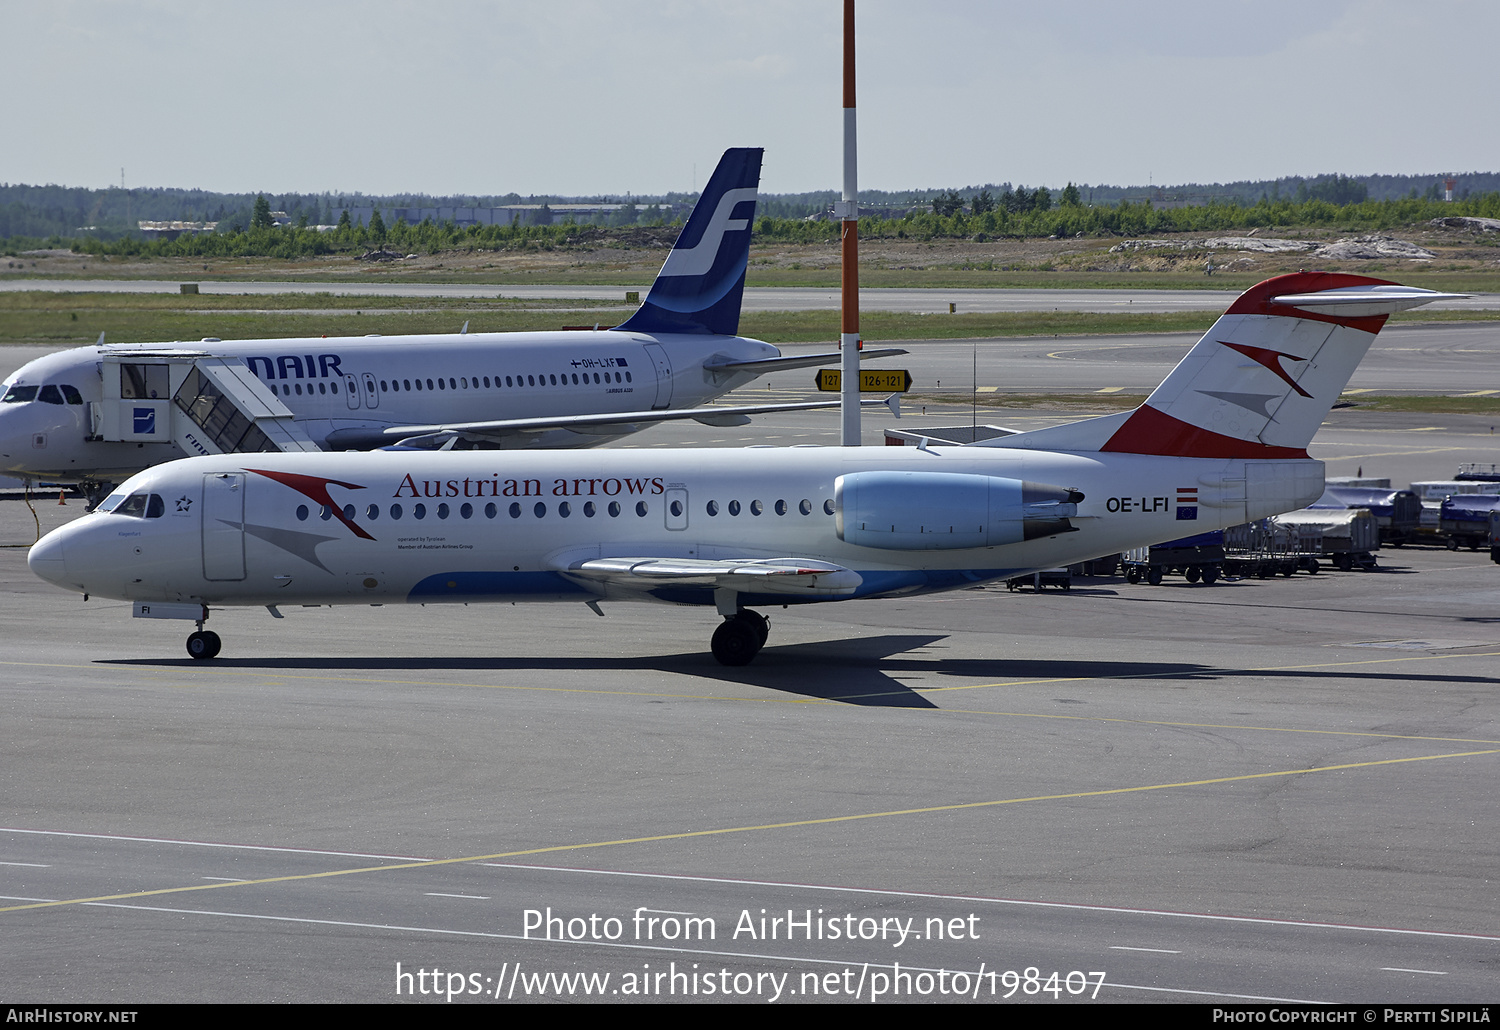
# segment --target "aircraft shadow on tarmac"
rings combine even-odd
[[[357,672],[546,671],[591,673],[646,672],[672,673],[745,685],[808,698],[860,706],[938,709],[939,705],[902,680],[919,677],[929,690],[951,677],[954,687],[984,684],[986,690],[1002,690],[1008,685],[1026,688],[1028,699],[1035,699],[1035,687],[1051,682],[1110,684],[1129,690],[1129,681],[1152,680],[1216,682],[1225,677],[1252,674],[1261,678],[1324,682],[1392,681],[1413,684],[1492,684],[1500,681],[1489,676],[1428,674],[1323,668],[1245,669],[1172,661],[1086,661],[1060,659],[946,658],[940,654],[910,655],[948,640],[947,634],[887,634],[765,647],[752,666],[726,669],[705,652],[633,657],[541,656],[458,657],[220,658],[213,667],[235,670]],[[205,668],[192,660],[115,659],[98,662],[100,666]]]

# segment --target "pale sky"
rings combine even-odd
[[[841,3],[835,0],[759,0],[753,4],[688,0],[332,0],[205,3],[200,0],[0,0],[5,73],[0,78],[0,181],[99,187],[124,183],[230,191],[576,195],[662,192],[700,187],[724,147],[765,146],[762,190],[773,194],[839,187]],[[1486,0],[1078,0],[1038,2],[860,0],[858,7],[860,187],[895,190],[1002,182],[1167,184],[1308,175],[1500,170],[1495,47],[1500,41],[1500,1]]]

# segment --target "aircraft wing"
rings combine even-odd
[[[826,561],[798,558],[695,559],[649,557],[618,557],[587,560],[558,569],[569,577],[619,590],[646,592],[665,586],[697,586],[751,593],[814,596],[849,595],[861,584],[863,578],[854,571]]]
[[[556,429],[568,429],[583,433],[607,431],[611,428],[672,420],[693,419],[708,425],[731,426],[747,424],[750,415],[838,407],[839,399],[817,401],[739,406],[710,406],[694,408],[572,415],[419,425],[407,425],[387,428],[382,432],[392,443],[413,437],[446,434],[498,437],[521,433],[540,432]]]
[[[761,374],[790,369],[838,364],[841,360],[841,352],[836,351],[816,354],[736,361],[710,359],[703,364],[705,370],[718,375],[741,373]],[[861,359],[879,358],[908,354],[907,350],[901,348],[861,349]]]

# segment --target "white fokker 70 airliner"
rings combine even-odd
[[[311,445],[330,450],[375,448],[418,436],[502,448],[594,446],[663,420],[693,418],[711,425],[743,425],[753,413],[833,405],[837,402],[699,408],[763,373],[838,362],[837,352],[787,357],[771,344],[737,336],[762,155],[759,148],[726,151],[640,309],[621,325],[607,330],[229,341],[207,340],[195,345],[110,345],[74,349],[37,359],[18,370],[0,387],[0,472],[28,479],[84,483],[97,500],[113,484],[149,466],[193,453],[276,450],[203,376],[171,377],[168,359],[225,358],[255,374],[239,376],[252,395],[269,389],[272,406],[284,406]],[[169,398],[194,417],[216,446],[186,452],[172,441]],[[107,429],[106,386],[122,409],[112,434]],[[864,358],[906,353],[899,349],[864,351]],[[105,382],[106,366],[119,384]]]
[[[727,665],[748,663],[766,641],[767,621],[753,607],[938,591],[1056,566],[1296,509],[1323,491],[1323,464],[1308,457],[1307,446],[1389,313],[1451,296],[1341,273],[1297,273],[1262,282],[1241,296],[1138,409],[967,446],[907,448],[807,448],[246,455],[188,459],[151,469],[128,481],[93,513],[51,533],[32,548],[28,564],[42,578],[71,590],[134,601],[136,615],[196,619],[187,650],[197,659],[216,655],[221,641],[202,626],[214,605],[328,604],[645,600],[714,606],[724,619],[713,634],[712,652]]]

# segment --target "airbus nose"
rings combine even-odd
[[[25,474],[34,472],[48,465],[56,448],[48,446],[67,437],[63,420],[52,416],[68,414],[67,410],[39,403],[24,403],[2,402],[0,406],[0,471]]]
[[[31,547],[27,557],[28,566],[34,574],[52,584],[71,590],[82,590],[83,586],[74,576],[70,576],[65,555],[67,531],[70,527],[63,527],[48,534]]]

